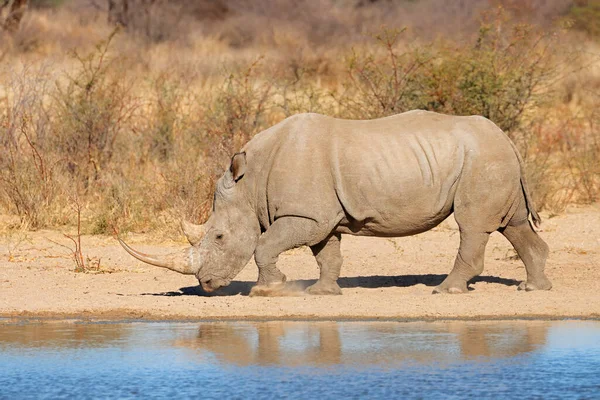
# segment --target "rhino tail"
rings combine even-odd
[[[536,210],[535,210],[527,184],[523,168],[521,168],[521,183],[525,197],[527,208],[531,215],[533,223],[536,228],[540,227],[542,220]]]
[[[533,223],[536,228],[540,227],[542,220],[541,218],[535,209],[531,197],[526,178],[525,164],[516,146],[509,137],[509,141],[517,157],[520,167],[520,180],[526,203],[526,207],[531,215]]]

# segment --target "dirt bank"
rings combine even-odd
[[[263,298],[246,296],[257,277],[257,268],[252,261],[230,286],[210,296],[203,294],[194,278],[142,264],[125,253],[111,237],[83,237],[84,253],[93,258],[101,258],[101,273],[76,273],[66,249],[53,242],[69,244],[59,232],[45,231],[23,234],[4,232],[0,244],[0,316],[120,319],[354,319],[448,319],[600,317],[600,204],[594,206],[570,208],[566,213],[550,218],[546,213],[541,234],[552,249],[546,271],[555,286],[550,292],[517,292],[517,284],[525,278],[525,269],[501,234],[493,234],[487,248],[485,272],[470,285],[472,290],[466,295],[431,295],[432,290],[450,270],[458,247],[459,236],[453,221],[418,236],[394,239],[344,237],[342,241],[344,260],[340,282],[343,296],[308,296],[299,291],[296,296]],[[294,287],[306,287],[318,277],[317,265],[309,250],[304,248],[291,251],[281,256],[279,266]],[[185,246],[183,242],[158,242],[147,237],[131,235],[128,239],[142,251],[159,253]]]

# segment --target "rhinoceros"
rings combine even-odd
[[[182,228],[191,246],[182,251],[162,257],[150,256],[134,250],[119,239],[126,251],[141,261],[185,274],[195,275],[206,292],[229,284],[254,255],[258,270],[258,282],[250,294],[285,286],[286,277],[276,266],[280,253],[293,248],[309,245],[320,269],[320,279],[305,291],[317,295],[342,294],[337,282],[342,264],[340,242],[342,234],[362,236],[399,237],[414,235],[434,228],[453,213],[460,230],[460,245],[453,269],[441,284],[434,289],[433,293],[466,293],[468,281],[483,272],[485,247],[492,232],[499,231],[508,239],[525,265],[527,278],[517,287],[522,290],[548,290],[552,286],[544,271],[549,248],[533,228],[529,219],[537,226],[541,221],[532,203],[526,181],[523,161],[509,137],[491,121],[481,116],[452,116],[418,110],[372,120],[345,120],[312,113],[295,115],[256,135],[232,158],[230,166],[216,183],[212,214],[202,226],[183,221]]]

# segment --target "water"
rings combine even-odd
[[[12,324],[0,321],[0,398],[207,398],[288,398],[292,399],[331,398],[532,398],[600,398],[600,322],[589,321],[467,322],[406,323],[398,322],[234,322],[190,323],[76,323]]]

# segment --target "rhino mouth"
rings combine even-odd
[[[206,278],[199,279],[200,284],[203,290],[208,293],[211,293],[216,290],[222,287],[227,286],[230,282],[226,280],[223,279],[210,277],[206,277]]]

